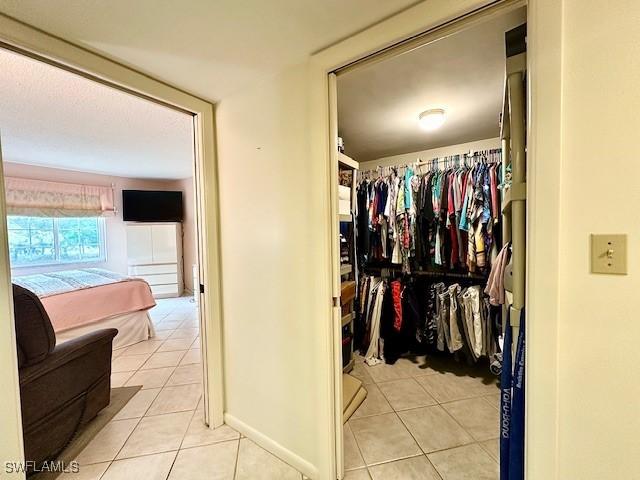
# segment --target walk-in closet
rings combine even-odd
[[[441,31],[414,48],[393,49],[337,71],[335,80],[338,180],[333,195],[338,216],[341,337],[336,349],[341,352],[343,409],[343,465],[346,479],[383,479],[476,480],[519,479],[523,461],[524,393],[524,316],[526,49],[526,8],[514,5],[472,16]]]

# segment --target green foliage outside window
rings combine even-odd
[[[9,241],[9,251],[12,267],[60,263],[98,262],[105,260],[105,254],[103,234],[103,219],[94,217],[68,218],[58,218],[15,216],[7,217]]]

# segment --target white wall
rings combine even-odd
[[[633,0],[606,2],[594,0],[564,0],[563,29],[563,54],[561,218],[559,246],[561,254],[560,291],[559,372],[559,479],[640,479],[640,364],[638,357],[640,334],[640,316],[636,301],[640,290],[640,163],[636,154],[640,117],[640,28],[640,2]],[[628,233],[628,276],[593,275],[589,273],[589,237],[590,233]]]
[[[531,124],[527,147],[529,155],[527,189],[530,200],[527,204],[528,224],[527,240],[528,266],[527,301],[527,416],[526,420],[527,442],[527,479],[564,480],[557,477],[558,450],[557,446],[558,412],[558,375],[559,273],[560,253],[558,247],[560,224],[561,123],[562,73],[562,2],[555,0],[533,0],[529,3],[527,24],[528,32],[528,81],[531,89],[529,111]]]
[[[471,151],[487,150],[501,148],[501,142],[499,137],[494,138],[469,142],[432,149],[379,158],[371,161],[360,163],[360,170],[365,170],[374,169],[378,166],[383,166],[404,165],[414,163],[419,159],[425,161],[437,158],[465,153]]]
[[[303,65],[289,70],[239,95],[221,101],[216,110],[220,178],[221,234],[223,283],[226,413],[258,434],[254,439],[263,435],[271,439],[270,449],[283,456],[282,451],[288,451],[312,469],[328,460],[330,453],[319,439],[327,437],[320,430],[319,403],[328,397],[328,386],[317,374],[322,370],[317,360],[325,358],[319,333],[329,319],[320,315],[316,303],[318,275],[329,275],[318,263],[318,243],[323,233],[317,231],[322,212],[313,207],[313,192],[308,151],[307,68]],[[328,417],[323,427],[328,431],[331,421]]]
[[[194,288],[193,275],[193,265],[198,263],[197,255],[196,218],[194,190],[194,182],[192,177],[187,179],[177,180],[171,183],[170,190],[182,191],[183,195],[183,211],[184,215],[182,224],[183,238],[183,250],[184,288],[192,292]]]

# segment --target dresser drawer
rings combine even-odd
[[[151,285],[151,289],[153,296],[158,298],[165,297],[175,297],[182,293],[178,291],[178,284],[173,284],[171,285]]]
[[[151,275],[160,274],[177,273],[178,271],[176,263],[169,263],[167,264],[143,265],[130,265],[128,268],[129,275],[136,276]]]
[[[178,284],[178,275],[174,273],[171,274],[146,275],[141,275],[137,277],[143,279],[152,286],[157,285]]]

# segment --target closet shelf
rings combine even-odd
[[[342,320],[341,323],[342,327],[345,327],[347,325],[354,319],[355,315],[353,312],[349,313],[349,314],[342,316]]]
[[[512,201],[511,195],[511,191],[510,189],[506,189],[504,193],[503,199],[502,202],[502,212],[504,215],[508,215],[511,211]]]
[[[339,221],[342,222],[351,222],[352,220],[352,215],[350,214],[340,214],[339,217]]]
[[[338,159],[339,163],[345,166],[357,170],[359,167],[359,163],[354,160],[348,156],[340,152],[338,152]]]
[[[343,275],[350,274],[353,270],[353,268],[351,264],[344,264],[340,266],[340,273],[341,277]]]
[[[414,276],[443,277],[454,279],[464,279],[486,281],[487,277],[483,274],[465,273],[425,270],[417,270],[410,273],[407,275]],[[388,270],[395,273],[402,272],[402,268],[398,266],[385,267],[383,266],[365,266],[363,270],[368,273],[371,272],[382,272],[382,270]]]
[[[526,200],[526,182],[516,183],[512,184],[509,188],[505,190],[503,200],[502,213],[506,215],[510,214],[512,205],[514,201],[522,201]]]
[[[352,358],[348,364],[343,368],[343,373],[349,373],[353,368],[355,364],[355,360]]]
[[[361,381],[352,376],[344,373],[342,382],[343,386],[343,421],[345,424],[362,403],[367,395],[367,391],[363,386]]]

